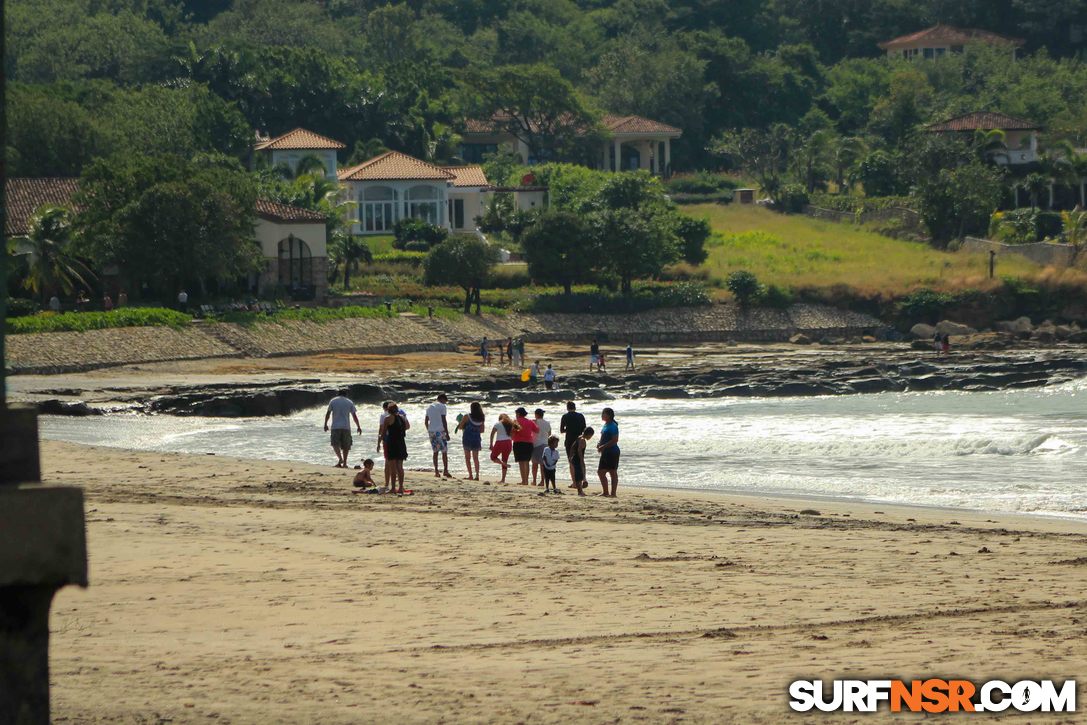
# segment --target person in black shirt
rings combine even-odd
[[[586,421],[583,415],[576,411],[576,404],[572,401],[567,403],[567,411],[560,420],[560,432],[564,434],[564,445],[570,470],[571,479],[574,483],[569,488],[577,488],[578,481],[575,477],[573,459],[576,454],[575,445],[582,435],[586,427]]]
[[[590,349],[590,356],[589,371],[592,372],[594,366],[596,366],[599,372],[600,366],[600,350],[598,342],[594,339],[591,344]]]

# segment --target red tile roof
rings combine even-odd
[[[39,207],[49,204],[66,206],[72,209],[72,200],[79,187],[79,179],[74,177],[16,177],[7,179],[5,183],[6,203],[5,233],[7,237],[26,235],[30,229],[30,219]]]
[[[1023,39],[1004,36],[984,30],[971,28],[959,28],[952,26],[939,24],[926,29],[892,39],[878,44],[881,49],[888,50],[911,47],[936,47],[968,44],[972,42],[978,42],[996,45],[1020,46],[1024,44]]]
[[[455,175],[439,166],[415,158],[397,151],[390,151],[350,168],[342,170],[337,174],[340,181],[390,180],[453,180]]]
[[[655,134],[680,136],[681,132],[679,128],[643,117],[635,115],[622,116],[610,114],[605,114],[602,119],[602,125],[614,134]]]
[[[926,126],[925,130],[932,132],[956,132],[982,130],[1041,130],[1040,126],[1033,122],[999,113],[983,111],[976,111]]]
[[[258,217],[269,221],[283,223],[325,223],[326,219],[324,215],[316,211],[265,199],[257,199],[255,206],[255,212]]]
[[[479,165],[465,165],[461,166],[445,166],[441,168],[454,175],[454,178],[452,182],[454,187],[464,187],[487,186],[489,183],[481,166]]]
[[[288,150],[345,149],[346,145],[341,142],[302,128],[297,128],[274,138],[258,142],[255,146],[255,150]]]

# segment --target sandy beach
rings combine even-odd
[[[353,495],[348,473],[326,466],[131,451],[42,442],[44,482],[80,485],[86,489],[91,587],[60,591],[51,617],[54,718],[57,722],[711,722],[774,723],[801,717],[787,708],[787,685],[796,678],[957,676],[970,679],[1075,678],[1087,670],[1086,527],[1080,522],[964,511],[625,489],[617,499],[536,496],[531,489],[408,474],[414,497]],[[873,720],[872,716],[839,716],[836,721]]]

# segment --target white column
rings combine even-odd
[[[613,171],[617,171],[621,170],[622,157],[621,156],[621,147],[622,145],[620,140],[616,139],[614,142],[614,152],[615,156],[614,161]]]
[[[671,173],[670,150],[670,138],[665,140],[664,161],[664,167],[661,174],[669,175]]]
[[[658,157],[659,146],[658,142],[654,140],[650,140],[647,145],[651,152],[650,159],[650,170],[652,174],[657,175],[660,173],[660,160]]]
[[[1052,209],[1054,205],[1054,184],[1049,184],[1049,196],[1048,209]]]

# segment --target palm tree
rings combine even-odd
[[[794,154],[794,172],[802,181],[808,193],[812,193],[819,181],[825,179],[825,167],[832,154],[833,132],[825,129],[820,129],[810,135]]]
[[[992,161],[999,157],[1003,156],[1006,162],[1008,161],[1007,154],[1006,136],[1004,130],[994,129],[990,130],[976,129],[973,140],[972,148],[978,159],[983,162]]]
[[[1038,208],[1041,195],[1048,192],[1050,187],[1051,181],[1048,177],[1040,173],[1034,172],[1027,175],[1024,179],[1022,186],[1028,192],[1030,199],[1032,208]]]
[[[1074,210],[1061,212],[1065,241],[1071,245],[1073,249],[1072,263],[1074,264],[1087,241],[1087,211],[1078,205]]]
[[[1087,178],[1087,153],[1075,147],[1073,143],[1067,140],[1063,140],[1057,144],[1057,153],[1052,156],[1052,165],[1056,174],[1061,180],[1074,188],[1079,199],[1078,207],[1087,207],[1087,199],[1084,192],[1084,183]]]
[[[57,293],[72,294],[76,287],[89,288],[94,275],[84,262],[77,258],[73,252],[71,241],[71,214],[64,206],[46,205],[39,208],[31,218],[29,234],[13,239],[9,242],[10,253],[24,258],[27,271],[23,286],[36,294],[44,301],[51,295]]]
[[[845,193],[847,178],[851,171],[866,154],[868,149],[867,143],[860,137],[850,136],[837,139],[833,149],[833,162],[835,173],[835,180],[839,193]]]
[[[316,175],[327,176],[328,172],[322,160],[317,155],[309,154],[300,159],[294,169],[294,177],[297,178],[308,175]]]

